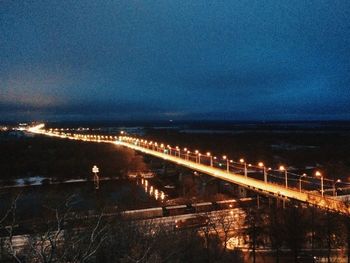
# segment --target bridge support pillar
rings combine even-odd
[[[183,180],[183,174],[181,172],[178,174],[178,178],[179,182],[182,182]]]
[[[221,189],[222,189],[220,180],[216,180],[217,192],[220,193],[221,193]]]
[[[201,184],[201,195],[205,196],[206,194],[207,182],[203,181]]]
[[[238,186],[237,189],[237,194],[239,198],[246,198],[247,196],[247,191],[244,187]]]

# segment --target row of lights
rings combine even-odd
[[[168,149],[170,156],[173,149],[174,153],[174,156],[177,156],[181,158],[181,150],[179,146],[177,146],[174,148],[169,145],[165,146],[163,143],[158,144],[157,142],[149,141],[141,139],[136,139],[131,137],[123,136],[119,136],[119,141],[120,140],[132,141],[135,144],[141,143],[147,147],[152,147],[152,149],[156,148],[157,151],[159,147],[162,149]],[[241,158],[238,163],[231,160],[224,154],[221,158],[226,161],[226,169],[228,173],[229,171],[230,164],[234,163],[239,164],[244,166],[244,176],[247,177],[248,175],[248,171],[247,167],[254,167],[263,169],[264,178],[264,182],[267,183],[267,170],[273,170],[270,168],[267,169],[263,162],[259,162],[257,166],[251,164],[247,164],[245,160]],[[118,138],[117,136],[97,135],[91,135],[73,134],[73,137],[78,139],[93,140],[117,140]],[[214,161],[218,159],[209,152],[204,155],[197,150],[194,151],[197,163],[201,164],[201,156],[205,156],[209,158],[210,162],[210,166],[213,167]],[[320,171],[316,171],[315,176],[320,178],[321,184],[321,193],[324,197],[324,177]],[[285,178],[285,187],[288,188],[288,172],[285,166],[281,165],[278,170],[284,172]],[[185,147],[183,150],[186,153],[185,157],[188,161],[192,152]],[[305,173],[299,176],[299,188],[300,192],[302,191],[301,182],[302,178],[307,177]],[[333,182],[333,189],[334,195],[336,194],[335,187],[336,183],[340,183],[342,180],[338,179]],[[50,129],[49,133],[57,133],[58,129]],[[70,134],[61,133],[61,137],[70,136],[72,135]],[[124,134],[123,130],[120,134]]]
[[[147,179],[142,178],[141,181],[141,183],[144,187],[145,192],[152,196],[157,200],[159,199],[163,201],[164,201],[165,197],[165,193],[164,192],[157,189],[153,186],[149,185],[149,183]]]
[[[248,172],[247,167],[252,167],[259,168],[263,169],[264,178],[264,182],[267,183],[267,169],[269,172],[273,168],[267,168],[263,162],[259,162],[257,166],[251,164],[247,164],[245,160],[242,157],[239,161],[239,163],[229,159],[226,155],[222,155],[222,159],[226,161],[226,169],[228,173],[229,171],[230,163],[240,164],[244,166],[244,176],[247,177]],[[176,156],[176,152],[178,152],[178,157],[181,157],[181,150],[177,145],[174,149],[168,144],[166,148],[163,143],[159,144],[157,142],[149,141],[141,139],[137,139],[130,137],[124,137],[119,138],[122,140],[132,141],[137,145],[140,141],[142,144],[151,145],[156,146],[158,151],[158,144],[161,149],[169,148],[171,155],[171,150],[175,151],[174,155]],[[213,166],[213,160],[218,159],[209,152],[208,151],[205,155],[200,153],[198,150],[195,150],[194,153],[196,157],[196,162],[201,164],[201,156],[205,156],[210,158],[210,166]],[[287,169],[284,165],[280,165],[278,169],[279,171],[284,173],[285,181],[285,187],[288,188],[288,173]],[[324,177],[320,171],[316,171],[315,176],[320,178],[321,184],[321,195],[324,196]],[[299,191],[302,192],[302,178],[307,177],[307,174],[303,173],[305,174],[299,175]],[[333,194],[336,195],[335,187],[336,183],[340,183],[342,180],[338,179],[333,182]],[[185,157],[188,157],[192,153],[186,147],[182,150],[186,153]]]

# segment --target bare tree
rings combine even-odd
[[[346,232],[345,227],[342,223],[342,221],[339,215],[332,213],[327,211],[322,214],[320,218],[320,226],[318,229],[318,234],[321,242],[321,246],[326,249],[326,254],[327,262],[329,263],[331,262],[332,252],[333,249],[342,247],[344,244],[345,235],[342,233]]]
[[[264,243],[263,239],[265,230],[265,226],[263,209],[259,208],[255,207],[257,208],[249,208],[245,209],[246,214],[245,219],[245,226],[243,229],[243,234],[248,236],[249,237],[248,242],[248,244],[252,253],[253,261],[253,263],[257,262],[256,261],[256,251],[259,245]]]
[[[225,258],[229,260],[235,260],[235,262],[240,262],[240,257],[231,253],[228,253],[228,242],[232,237],[238,238],[240,234],[240,230],[242,226],[241,221],[245,219],[243,219],[243,213],[238,210],[225,210],[216,212],[206,213],[207,220],[205,224],[199,228],[199,234],[203,237],[204,241],[204,245],[207,255],[207,260],[211,263],[214,259],[224,261]]]
[[[17,254],[17,252],[15,248],[14,249],[13,241],[14,229],[16,221],[16,214],[17,202],[20,196],[20,194],[16,194],[8,207],[5,211],[3,215],[0,219],[0,231],[4,229],[6,233],[7,231],[7,238],[6,236],[4,247],[8,249],[8,251],[17,262],[21,262],[20,258]]]
[[[283,214],[283,210],[274,206],[269,209],[267,227],[267,231],[269,236],[271,247],[275,252],[275,263],[279,263],[280,257],[280,251],[284,241],[284,231],[283,227],[284,225]]]
[[[285,225],[284,223],[285,232],[284,230],[286,244],[291,250],[293,254],[295,262],[298,262],[298,256],[301,249],[304,245],[306,240],[307,225],[307,221],[305,217],[305,212],[302,207],[294,205],[285,209],[284,214],[284,219]]]
[[[8,233],[7,242],[9,252],[14,259],[18,262],[40,262],[44,263],[55,262],[85,262],[94,256],[104,240],[107,234],[107,225],[102,222],[104,217],[102,212],[98,217],[87,218],[87,219],[74,217],[75,213],[71,212],[72,202],[74,202],[74,196],[71,196],[55,207],[46,207],[46,217],[41,220],[37,219],[32,222],[32,233],[25,236],[26,240],[20,249],[17,248],[13,238],[14,234],[13,227],[16,223],[16,206],[17,198],[14,200],[9,213],[6,214],[4,218],[8,218],[11,213],[11,225],[5,227]],[[26,253],[20,253],[20,250],[24,251]],[[1,218],[1,222],[5,221]]]

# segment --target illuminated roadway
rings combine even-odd
[[[328,196],[324,196],[314,191],[313,192],[304,190],[302,192],[295,188],[287,188],[283,185],[267,182],[235,173],[208,165],[196,162],[187,158],[183,158],[176,156],[176,150],[172,156],[171,152],[159,151],[160,147],[152,148],[146,142],[145,146],[141,145],[141,140],[135,138],[123,136],[114,137],[114,136],[87,135],[63,133],[43,130],[44,124],[28,129],[29,132],[51,136],[78,140],[111,143],[122,146],[156,157],[160,158],[191,169],[214,177],[252,190],[266,195],[275,196],[278,198],[282,198],[296,200],[324,209],[347,215],[350,215],[350,208],[341,200]]]

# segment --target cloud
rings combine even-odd
[[[71,120],[124,120],[161,119],[166,119],[170,116],[176,115],[176,113],[167,112],[165,109],[155,104],[154,105],[147,103],[147,104],[139,102],[126,101],[120,102],[111,102],[107,103],[103,101],[92,101],[88,102],[85,102],[73,104],[62,104],[45,106],[41,106],[28,104],[6,103],[0,102],[0,114],[3,120],[19,120],[23,119],[27,120],[33,117],[43,119],[58,119],[62,120],[66,119]]]
[[[3,119],[5,113],[12,118],[30,117],[65,118],[85,118],[90,115],[96,118],[193,118],[267,118],[307,118],[326,116],[331,119],[348,116],[346,105],[350,105],[349,82],[350,64],[347,57],[350,52],[350,6],[347,0],[332,1],[328,0],[305,2],[254,0],[248,5],[240,1],[222,1],[210,2],[198,0],[178,1],[94,1],[90,0],[60,1],[54,0],[46,3],[36,1],[26,5],[21,1],[5,1],[0,12],[0,32],[3,37],[0,46],[0,105]]]

